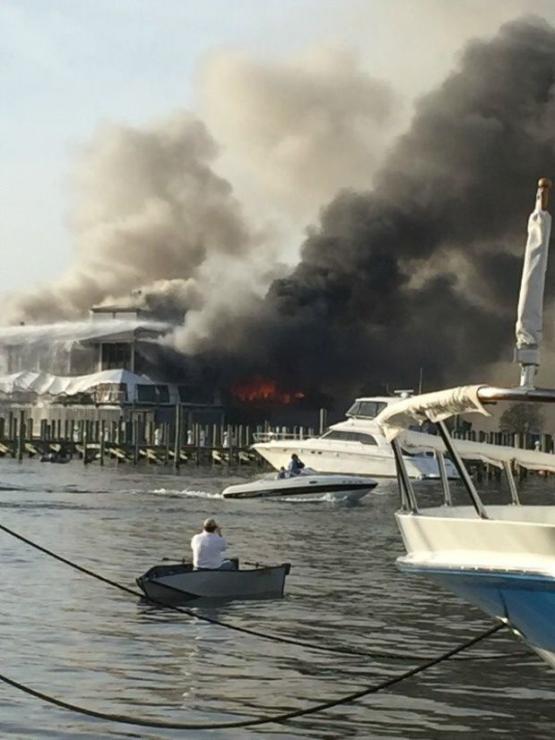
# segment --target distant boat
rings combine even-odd
[[[301,438],[272,432],[257,435],[253,448],[277,470],[288,466],[292,453],[298,454],[309,468],[317,472],[362,475],[380,478],[396,478],[395,455],[374,418],[384,409],[400,401],[400,397],[377,396],[357,398],[346,414],[347,420],[332,425],[327,432],[318,437]],[[420,451],[413,454],[405,454],[406,469],[412,479],[440,479],[440,473],[436,458]],[[457,473],[450,461],[445,460],[446,470],[448,478],[457,478]]]
[[[258,498],[275,498],[312,500],[324,498],[329,501],[355,503],[365,496],[377,486],[377,481],[371,478],[359,476],[324,474],[319,474],[312,470],[306,468],[301,474],[290,477],[281,478],[274,473],[243,483],[229,486],[222,491],[223,498],[245,499]]]

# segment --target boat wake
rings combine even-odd
[[[211,499],[221,499],[223,498],[221,493],[214,493],[201,490],[187,489],[175,489],[159,488],[150,490],[149,489],[148,493],[173,497],[185,497]]]
[[[320,495],[308,496],[302,496],[277,498],[273,499],[281,503],[292,504],[298,504],[311,505],[324,503],[336,506],[344,506],[349,507],[361,505],[361,498],[355,498],[347,495],[342,497],[329,493],[324,493]]]

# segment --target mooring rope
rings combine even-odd
[[[405,662],[411,662],[417,660],[425,660],[426,656],[416,654],[406,655],[395,653],[373,653],[346,647],[334,647],[321,644],[313,643],[264,632],[226,622],[194,612],[193,610],[157,600],[135,589],[131,588],[87,568],[58,554],[5,526],[0,523],[0,530],[21,541],[31,547],[80,572],[123,592],[145,600],[157,606],[168,608],[201,621],[212,624],[244,634],[275,642],[287,644],[323,652],[369,658],[377,660],[397,660]],[[509,657],[505,654],[489,656],[478,656],[472,660],[486,660]],[[511,657],[518,657],[529,654],[525,653],[513,653]]]
[[[415,654],[409,656],[396,653],[384,653],[370,652],[344,647],[334,647],[323,644],[312,643],[239,626],[197,613],[189,609],[157,600],[141,592],[131,588],[87,568],[58,554],[1,524],[0,530],[21,541],[33,548],[74,569],[123,592],[145,600],[157,606],[168,608],[198,620],[262,639],[301,647],[324,652],[370,658],[377,660],[399,660],[405,662],[411,662],[415,660],[425,660],[426,656]],[[512,653],[512,655],[502,654],[490,656],[477,656],[472,660],[486,660],[510,657],[518,657],[529,654],[528,652]]]
[[[201,730],[233,729],[250,727],[273,723],[282,724],[294,719],[321,712],[334,707],[350,703],[369,695],[374,694],[400,683],[439,664],[464,651],[507,626],[503,623],[499,623],[463,643],[420,665],[372,686],[367,686],[362,689],[335,699],[321,702],[310,707],[271,716],[265,716],[228,722],[198,723],[173,722],[144,718],[138,718],[125,715],[98,711],[67,702],[32,688],[0,673],[0,681],[48,703],[70,711],[104,720],[132,725],[164,729]]]

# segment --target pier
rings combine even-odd
[[[320,434],[325,430],[301,426],[274,426],[268,421],[255,425],[244,424],[206,423],[195,420],[195,409],[184,405],[177,405],[167,413],[167,421],[158,421],[152,408],[109,409],[101,407],[65,407],[57,414],[54,407],[29,406],[20,408],[0,409],[0,456],[21,460],[31,458],[61,462],[78,459],[85,465],[100,464],[160,465],[177,471],[183,466],[243,466],[264,467],[268,464],[251,449],[254,442],[273,437],[301,440]],[[455,430],[452,438],[554,453],[554,439],[552,434],[521,434],[495,431]],[[501,471],[493,465],[477,460],[472,466],[473,474],[478,478],[499,478]],[[525,471],[514,470],[524,476]]]
[[[307,427],[272,427],[269,422],[253,425],[196,422],[192,409],[177,404],[168,421],[157,422],[151,409],[127,409],[116,416],[111,409],[81,409],[80,413],[64,414],[56,417],[51,408],[45,410],[48,417],[37,419],[37,406],[0,411],[0,456],[21,460],[31,458],[61,462],[78,459],[85,464],[144,464],[168,466],[176,470],[185,465],[266,466],[265,461],[250,448],[257,438],[273,431],[300,439],[316,434],[317,430]]]

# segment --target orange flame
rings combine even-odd
[[[282,390],[276,381],[257,376],[251,380],[239,382],[232,387],[231,392],[234,397],[243,402],[268,402],[288,405],[305,398],[305,393],[298,391],[294,392]]]

